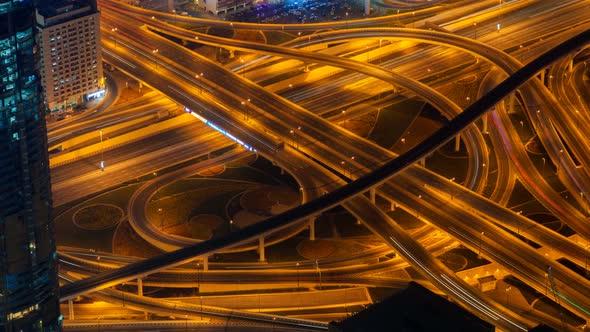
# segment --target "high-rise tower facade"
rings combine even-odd
[[[35,39],[35,10],[33,0],[0,0],[0,331],[61,331],[61,316],[59,310],[58,283],[56,269],[57,260],[51,211],[52,206],[47,152],[47,136],[45,124],[45,108],[37,69],[38,55]]]
[[[87,101],[104,95],[101,46],[100,41],[100,13],[97,9],[95,0],[47,0],[37,8],[37,25],[39,32],[40,60],[42,84],[44,88],[46,102],[50,110],[62,110],[71,105],[82,104]]]

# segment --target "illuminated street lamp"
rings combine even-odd
[[[162,208],[158,208],[158,213],[160,221],[160,228],[163,228],[163,223]]]
[[[195,77],[198,81],[201,81],[198,83],[199,89],[199,94],[202,94],[202,81],[201,79],[203,75],[203,73],[199,73],[201,74],[196,74]]]
[[[103,172],[104,172],[105,168],[104,160],[103,155],[103,131],[101,130],[99,130],[100,140],[101,159],[100,163],[100,167]]]
[[[111,29],[111,33],[112,31],[114,35],[118,30],[118,29],[119,28],[115,27]],[[117,40],[115,36],[113,38],[115,46],[116,49],[117,46]]]
[[[346,28],[348,28],[348,21],[349,13],[347,12],[345,13],[346,19],[345,18],[346,22]]]
[[[479,248],[478,257],[479,258],[481,258],[482,243],[483,241],[484,232],[482,231],[480,234]]]
[[[156,67],[157,68],[158,68],[157,55],[157,54],[159,51],[159,49],[153,49],[152,52],[154,56],[154,60]]]
[[[300,264],[298,261],[296,264],[297,284],[298,289],[300,285],[299,272],[299,268]]]

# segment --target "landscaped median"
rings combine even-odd
[[[118,136],[105,139],[101,142],[84,147],[77,150],[59,154],[49,158],[50,167],[54,167],[58,165],[74,161],[79,158],[90,156],[115,147],[130,143],[137,140],[165,131],[173,129],[195,120],[192,116],[183,113],[179,116],[153,124],[137,130]],[[114,132],[114,128],[108,127],[103,129],[103,135],[107,135],[111,132]]]

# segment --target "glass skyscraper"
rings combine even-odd
[[[52,206],[47,150],[47,136],[45,122],[45,107],[43,103],[41,87],[37,73],[38,51],[35,41],[35,4],[30,0],[0,0],[0,331],[60,331],[61,327],[56,266],[57,261],[51,212]]]

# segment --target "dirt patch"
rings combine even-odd
[[[337,247],[334,241],[330,240],[322,239],[318,239],[316,240],[305,240],[301,242],[297,245],[297,250],[299,254],[307,259],[320,259],[328,257],[332,255],[336,251]]]
[[[285,187],[271,186],[263,186],[257,189],[249,191],[243,194],[240,199],[240,206],[252,213],[263,216],[268,216],[272,215],[272,209],[274,205],[290,206],[298,202],[299,197],[297,193],[290,189]]]
[[[224,172],[225,168],[224,164],[219,166],[217,166],[211,167],[202,171],[198,172],[199,175],[207,177],[211,176],[215,176],[220,174]]]
[[[126,256],[130,256],[144,258],[148,258],[162,254],[162,252],[144,240],[133,230],[126,220],[117,228],[112,242],[113,254]]]
[[[378,117],[378,112],[371,112],[360,117],[344,121],[340,123],[342,127],[354,133],[359,136],[363,137],[367,137],[370,133],[375,125]]]
[[[82,208],[76,211],[72,217],[74,224],[78,227],[87,230],[102,230],[110,228],[118,224],[124,218],[124,213],[122,209],[117,206],[109,204],[94,204]]]

